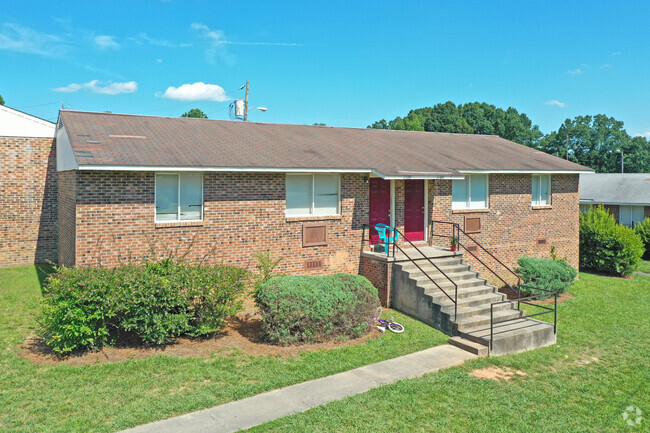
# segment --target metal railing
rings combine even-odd
[[[557,301],[558,293],[555,291],[551,291],[539,288],[527,286],[520,286],[526,288],[538,290],[546,293],[542,293],[514,299],[491,303],[490,312],[490,351],[493,347],[494,333],[494,325],[523,318],[528,318],[546,314],[553,313],[554,317],[553,328],[555,334],[557,334]],[[521,310],[520,304],[524,304],[533,306],[544,309],[545,311],[532,314],[524,315],[514,318],[494,322],[494,309],[495,305],[499,305],[517,302],[517,310]],[[552,307],[530,302],[531,300],[538,299],[542,297],[548,297],[548,294],[552,294],[554,298],[554,306]]]
[[[416,259],[411,258],[398,244],[398,242],[392,241],[388,241],[387,257],[391,257],[391,246],[392,248],[392,257],[395,258],[396,250],[397,249],[427,277],[447,298],[451,300],[454,305],[454,321],[456,321],[457,316],[458,285],[428,257],[402,233],[396,227],[387,226],[387,229],[395,232],[408,243],[441,274],[454,286],[454,296],[453,298],[416,262]],[[370,242],[370,230],[373,230],[367,224],[363,224],[363,235],[362,242],[366,242],[365,235],[365,230],[367,226],[369,230],[368,242]],[[380,240],[379,244],[384,244]]]

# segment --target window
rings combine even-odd
[[[452,209],[487,209],[489,206],[489,194],[488,175],[466,175],[464,180],[452,180]]]
[[[156,222],[183,221],[199,221],[203,219],[203,175],[194,173],[184,173],[180,174],[172,173],[166,173],[162,174],[156,174],[155,189]]]
[[[638,223],[643,221],[644,217],[644,206],[627,206],[621,205],[619,212],[619,223],[628,226],[633,226]]]
[[[340,176],[336,174],[287,174],[286,179],[286,216],[327,216],[338,215],[340,212]]]
[[[591,205],[589,204],[580,204],[580,212],[583,213],[587,213],[591,209]]]
[[[542,175],[532,175],[532,206],[551,206],[551,175],[547,174]]]

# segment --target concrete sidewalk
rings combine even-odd
[[[416,377],[460,364],[477,356],[451,345],[442,345],[418,352],[358,368],[323,378],[301,383],[211,408],[125,430],[123,433],[225,433],[253,427],[286,416],[305,411],[323,404],[361,393],[382,385],[393,383],[403,379]]]

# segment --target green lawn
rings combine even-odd
[[[650,273],[650,261],[648,261],[642,260],[637,270],[642,272],[649,273]]]
[[[162,355],[140,360],[83,366],[57,365],[35,365],[17,355],[17,347],[36,330],[35,317],[41,295],[40,279],[45,275],[32,266],[0,269],[0,432],[112,432],[140,424],[205,408],[277,388],[332,374],[444,343],[448,340],[445,335],[421,323],[396,313],[395,318],[406,325],[407,331],[400,335],[388,333],[363,345],[303,354],[299,357],[286,359],[267,356],[251,356],[241,352],[228,352],[205,358],[178,358]]]
[[[581,273],[579,282],[570,290],[576,297],[559,306],[559,332],[557,345],[522,354],[474,360],[463,365],[419,378],[375,389],[369,392],[257,427],[252,432],[320,431],[355,432],[398,431],[421,432],[430,431],[461,432],[650,432],[650,277],[638,276],[628,281]],[[527,373],[508,382],[480,379],[470,375],[471,371],[491,366],[506,367]],[[640,426],[628,426],[620,415],[629,405],[642,409],[644,418]]]

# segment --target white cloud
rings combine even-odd
[[[580,68],[576,68],[578,69],[566,71],[570,74],[575,75],[582,74],[582,70]]]
[[[138,43],[146,43],[157,46],[172,48],[179,48],[190,47],[193,45],[189,43],[177,43],[171,42],[167,40],[162,39],[158,39],[150,37],[145,33],[141,33],[133,38],[128,38]]]
[[[599,67],[602,68],[600,69],[611,68],[614,66],[610,64],[604,64]]]
[[[137,82],[133,81],[127,82],[114,82],[100,83],[99,80],[93,80],[89,82],[80,84],[76,83],[72,83],[65,86],[52,89],[53,91],[58,92],[70,93],[77,92],[81,90],[87,91],[92,93],[114,95],[124,93],[132,93],[136,92],[138,87]]]
[[[220,86],[212,84],[208,84],[201,82],[197,82],[192,84],[184,84],[177,88],[172,86],[168,87],[164,94],[160,95],[164,98],[186,101],[196,101],[205,100],[221,102],[226,101],[231,99],[226,94],[225,90]]]
[[[556,100],[550,100],[545,103],[546,105],[555,106],[562,108],[566,107],[566,104],[560,101]]]
[[[114,40],[113,36],[104,35],[94,36],[94,41],[97,47],[102,50],[111,49],[117,49],[120,45]]]
[[[164,61],[161,59],[157,59],[156,61],[157,63],[161,63]]]
[[[645,138],[650,139],[650,131],[648,132],[642,133],[638,133],[634,135],[635,137],[640,136]]]
[[[614,56],[621,55],[621,52],[619,51],[615,51],[617,52],[613,52],[612,55]]]
[[[69,50],[69,43],[57,35],[46,34],[30,28],[21,26],[13,23],[3,23],[0,29],[0,50],[4,50],[39,55],[47,57],[61,57]]]

